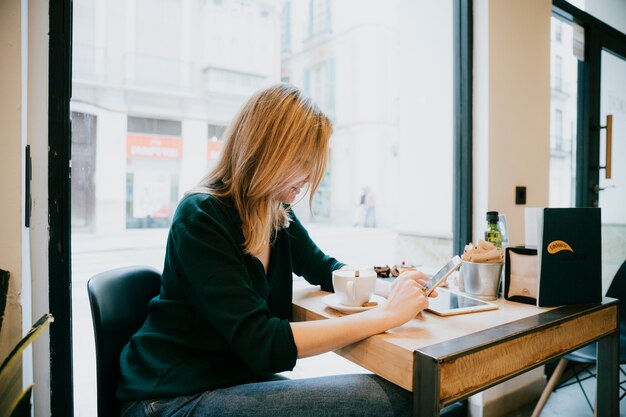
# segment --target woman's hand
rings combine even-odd
[[[400,326],[415,317],[418,313],[427,308],[429,303],[424,291],[424,287],[428,281],[428,277],[424,273],[416,271],[409,271],[402,274],[394,280],[391,291],[388,297],[386,305],[383,307],[386,313],[391,316],[393,320],[397,322],[396,326]],[[437,294],[434,291],[430,296],[434,298]]]
[[[334,350],[368,337],[402,325],[413,318],[420,312],[428,306],[428,300],[423,289],[428,279],[422,272],[410,271],[402,274],[394,280],[387,302],[383,306],[360,313],[326,320],[319,320],[291,323],[292,330],[298,353],[298,359]],[[436,296],[436,292],[432,292],[431,296]]]

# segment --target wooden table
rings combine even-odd
[[[605,298],[602,303],[561,307],[548,309],[501,300],[494,301],[501,307],[497,310],[446,317],[440,317],[425,311],[407,324],[340,349],[336,353],[414,393],[414,414],[421,417],[438,416],[441,408],[544,364],[548,361],[594,341],[598,341],[597,386],[597,416],[603,417],[619,415],[618,383],[619,351],[619,324],[617,299]],[[340,316],[339,312],[325,306],[321,300],[327,293],[303,283],[295,283],[293,321],[308,321]]]

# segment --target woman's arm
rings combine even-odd
[[[362,313],[332,319],[290,323],[298,353],[298,358],[303,358],[331,351],[401,325],[414,318],[417,314],[428,306],[428,301],[422,289],[424,284],[427,280],[426,276],[420,272],[404,273],[394,281],[391,292],[385,305]]]
[[[335,259],[325,254],[313,241],[310,237],[307,231],[295,215],[292,213],[292,221],[285,232],[287,234],[290,248],[292,267],[292,271],[297,275],[305,278],[311,284],[316,285],[320,285],[322,290],[327,291],[333,291],[332,278],[332,272],[344,266],[344,264]]]

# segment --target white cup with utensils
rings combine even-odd
[[[372,270],[362,269],[354,270],[337,270],[333,272],[332,279],[335,292],[338,297],[341,304],[348,306],[361,306],[370,300],[375,290],[377,278],[376,272]]]

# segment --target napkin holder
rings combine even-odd
[[[511,301],[535,305],[537,304],[538,276],[538,262],[537,249],[521,247],[510,247],[506,248],[505,257],[504,299]]]

